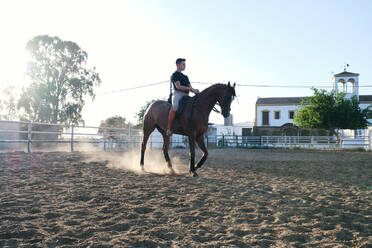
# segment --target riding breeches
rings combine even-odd
[[[174,91],[173,97],[172,100],[172,109],[175,111],[177,111],[179,105],[179,101],[181,100],[183,96],[188,95],[188,93],[186,93],[179,91]]]

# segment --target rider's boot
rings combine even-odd
[[[175,112],[172,108],[169,113],[168,120],[167,135],[170,136],[172,135],[172,129],[171,131],[172,124],[176,114],[176,110]]]

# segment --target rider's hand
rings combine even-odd
[[[192,88],[191,90],[193,93],[198,94],[199,92],[199,90]]]

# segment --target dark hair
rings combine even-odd
[[[176,64],[178,64],[185,61],[187,59],[182,58],[178,58],[176,61]]]

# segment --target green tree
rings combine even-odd
[[[130,127],[131,123],[127,123],[125,118],[118,115],[117,115],[110,117],[103,121],[102,120],[98,131],[99,134],[103,134],[104,132],[104,128],[121,128],[126,129]],[[123,130],[117,130],[113,129],[115,130],[107,130],[106,134],[110,137],[114,139],[118,138],[119,137],[114,135],[117,135],[122,134],[126,132]]]
[[[135,116],[137,119],[137,124],[133,127],[136,128],[142,128],[143,124],[143,119],[146,112],[150,105],[156,101],[156,99],[152,99],[152,100],[146,102],[140,109],[138,113],[137,112]]]
[[[52,37],[45,35],[35,37],[28,42],[26,48],[30,53],[32,60],[28,63],[27,75],[32,79],[32,84],[27,88],[23,90],[18,104],[18,108],[23,108],[26,112],[31,114],[34,121],[57,123],[72,123],[77,124],[83,121],[81,114],[83,107],[85,103],[84,96],[89,95],[93,100],[95,95],[93,90],[94,86],[98,86],[101,82],[99,75],[94,69],[87,68],[87,62],[88,54],[78,46],[75,42],[62,40],[58,37]]]
[[[120,115],[116,115],[111,117],[110,117],[103,121],[101,121],[100,128],[106,127],[121,128],[129,128],[130,123],[128,123],[126,122],[126,118],[124,117],[118,116]]]
[[[366,128],[368,124],[367,120],[369,109],[360,110],[359,103],[355,96],[350,99],[346,99],[344,94],[338,93],[336,96],[335,91],[328,92],[325,90],[320,90],[313,88],[314,94],[312,97],[307,97],[302,100],[300,109],[296,113],[294,120],[295,125],[302,128],[316,128],[329,130],[333,134],[336,136],[338,141],[340,135],[337,129],[353,129],[353,130]]]

